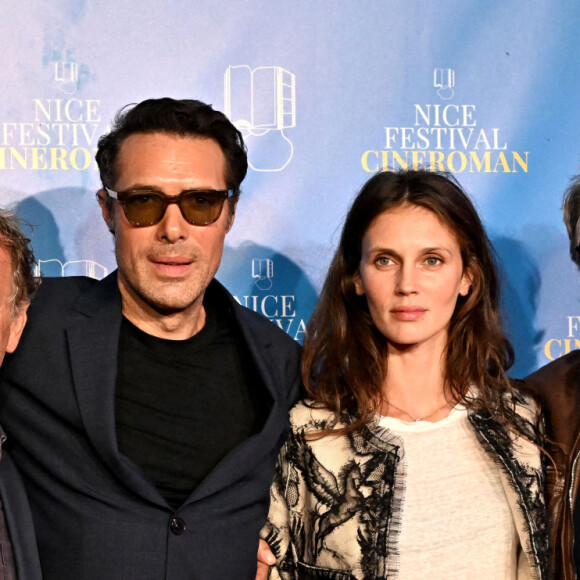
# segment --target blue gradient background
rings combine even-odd
[[[166,3],[93,0],[34,1],[0,6],[1,70],[0,123],[35,121],[34,99],[91,99],[99,101],[99,136],[121,106],[152,97],[198,98],[224,110],[224,74],[229,66],[279,66],[296,75],[296,126],[285,130],[295,149],[289,166],[278,172],[249,172],[218,278],[237,296],[294,295],[296,324],[310,315],[350,200],[368,177],[360,162],[363,152],[385,148],[385,127],[413,126],[415,104],[475,104],[477,128],[498,128],[509,150],[530,153],[527,173],[463,173],[456,175],[476,202],[501,259],[507,324],[518,355],[512,374],[519,377],[546,362],[545,341],[568,337],[568,316],[580,315],[580,279],[568,256],[566,233],[561,218],[561,198],[571,176],[577,173],[580,156],[578,97],[580,90],[578,27],[580,6],[577,1],[497,1],[458,0],[433,3],[389,0],[331,1],[175,1]],[[53,171],[16,168],[0,170],[0,203],[13,207],[34,226],[32,240],[39,259],[94,260],[111,270],[115,267],[112,243],[93,196],[100,185],[94,164],[86,171]],[[63,60],[77,62],[79,77],[75,94],[65,95],[54,79],[54,63]],[[250,160],[267,165],[281,138],[273,131],[266,136],[249,138]],[[442,102],[432,85],[435,67],[455,70],[454,98]],[[271,290],[260,290],[252,277],[252,259],[271,259],[275,267]]]

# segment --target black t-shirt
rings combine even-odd
[[[141,468],[175,511],[216,465],[231,449],[262,428],[271,401],[257,374],[238,327],[231,313],[206,293],[204,301],[206,320],[204,328],[190,339],[173,341],[147,335],[123,317],[119,346],[116,392],[116,425],[119,450]]]

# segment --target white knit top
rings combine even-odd
[[[402,522],[399,540],[399,580],[443,579],[448,580],[515,580],[517,571],[518,536],[501,482],[499,468],[479,444],[475,432],[470,426],[465,408],[458,406],[444,419],[435,423],[424,421],[409,423],[390,417],[381,417],[380,426],[388,428],[402,439],[404,450],[405,488],[402,505]]]

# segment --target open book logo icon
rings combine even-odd
[[[434,86],[437,90],[437,93],[442,100],[449,100],[454,96],[455,78],[455,71],[452,69],[434,68]]]
[[[273,284],[272,280],[274,275],[274,265],[272,260],[268,259],[252,259],[252,278],[254,278],[256,286],[262,291],[269,290]]]
[[[246,141],[255,143],[249,147],[249,166],[256,171],[271,172],[283,170],[290,162],[293,156],[294,149],[292,141],[286,136],[285,131],[296,126],[296,88],[295,75],[283,68],[274,66],[251,68],[245,65],[229,66],[225,73],[224,86],[225,113],[242,133]],[[267,155],[260,155],[262,149]]]
[[[99,280],[105,277],[108,273],[108,269],[104,266],[92,260],[77,260],[64,263],[57,259],[50,259],[46,260],[38,260],[33,272],[36,277],[42,276],[49,277],[85,276]]]
[[[79,75],[78,72],[78,66],[76,62],[72,61],[58,61],[54,63],[54,79],[58,84],[61,91],[66,94],[73,94],[77,91]]]

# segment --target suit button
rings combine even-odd
[[[185,523],[183,519],[177,517],[173,517],[170,521],[170,528],[172,533],[176,535],[180,535],[183,534],[186,529],[186,527]]]

